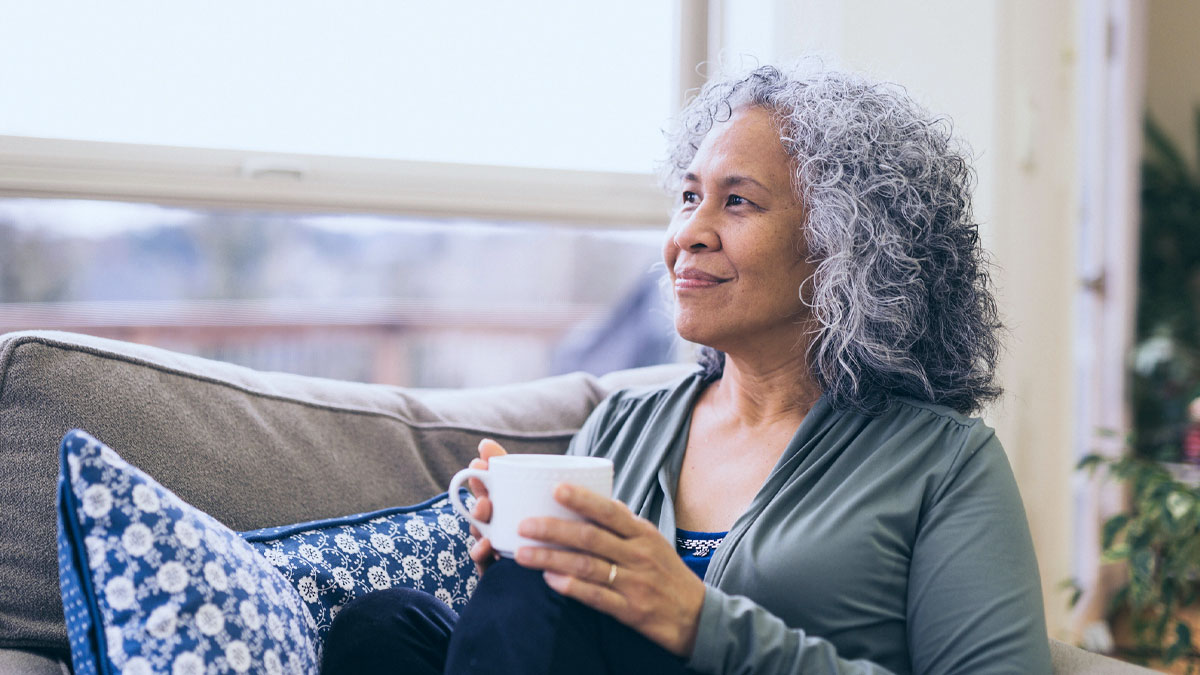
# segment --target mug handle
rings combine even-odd
[[[489,525],[473,517],[461,500],[460,492],[463,484],[470,478],[477,478],[490,490],[488,483],[488,471],[479,469],[467,468],[456,473],[450,482],[448,494],[453,509],[477,528],[485,538],[489,537]]]

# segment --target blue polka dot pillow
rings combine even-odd
[[[278,569],[227,527],[182,500],[100,442],[81,431],[72,431],[62,441],[58,505],[58,540],[61,588],[75,674],[99,673],[197,675],[208,673],[317,673],[316,626],[298,592]]]
[[[295,586],[314,620],[319,639],[323,638],[340,609],[349,601],[373,590],[401,586],[428,592],[456,611],[461,611],[479,581],[468,551],[473,543],[467,522],[456,514],[444,494],[420,504],[327,520],[242,533],[243,537],[253,546]],[[474,499],[467,497],[468,506]]]

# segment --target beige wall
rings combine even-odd
[[[1147,108],[1153,117],[1182,148],[1190,161],[1195,162],[1197,155],[1197,136],[1195,110],[1200,102],[1200,3],[1194,0],[1156,0],[1148,3]]]
[[[1078,135],[1076,118],[1077,34],[1074,0],[1048,3],[1037,0],[753,0],[726,3],[725,59],[736,63],[745,52],[765,62],[785,59],[814,50],[831,55],[849,67],[899,82],[930,108],[951,116],[959,133],[972,145],[979,179],[975,213],[983,224],[985,246],[994,253],[1001,308],[1011,330],[1000,374],[1007,394],[987,415],[1006,447],[1024,499],[1039,560],[1051,635],[1066,638],[1070,615],[1058,583],[1072,574],[1073,356]]]
[[[1000,303],[1012,331],[1001,372],[1006,394],[993,415],[994,423],[1006,446],[1024,498],[1039,558],[1048,625],[1053,636],[1066,639],[1071,614],[1058,584],[1072,575],[1073,471],[1075,324],[1073,305],[1077,282],[1076,222],[1078,134],[1076,126],[1075,24],[1071,3],[1034,0],[1004,0],[998,18],[999,76],[994,100],[997,111],[994,141],[996,207],[994,211],[992,246],[999,267]]]

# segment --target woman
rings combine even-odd
[[[487,539],[478,541],[471,555],[486,573],[461,619],[443,615],[421,640],[449,642],[446,672],[949,673],[1050,672],[1037,566],[1022,505],[1002,448],[989,427],[968,415],[999,394],[994,378],[1000,326],[970,207],[971,170],[943,120],[932,118],[897,88],[838,73],[799,74],[764,66],[741,78],[711,83],[683,111],[664,173],[679,202],[663,247],[675,301],[675,324],[682,338],[705,345],[701,371],[658,389],[616,392],[599,405],[573,441],[569,453],[611,457],[615,464],[614,501],[562,485],[556,496],[590,523],[532,519],[522,524],[522,534],[573,549],[526,548],[496,563]],[[477,467],[504,450],[485,440]],[[490,518],[490,502],[482,495],[475,513]]]

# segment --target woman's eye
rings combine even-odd
[[[689,191],[684,191],[682,194],[682,202],[685,204],[693,204],[698,202],[699,198],[697,194],[693,192]]]
[[[748,200],[737,195],[730,195],[727,199],[726,206],[738,206],[748,204]]]

